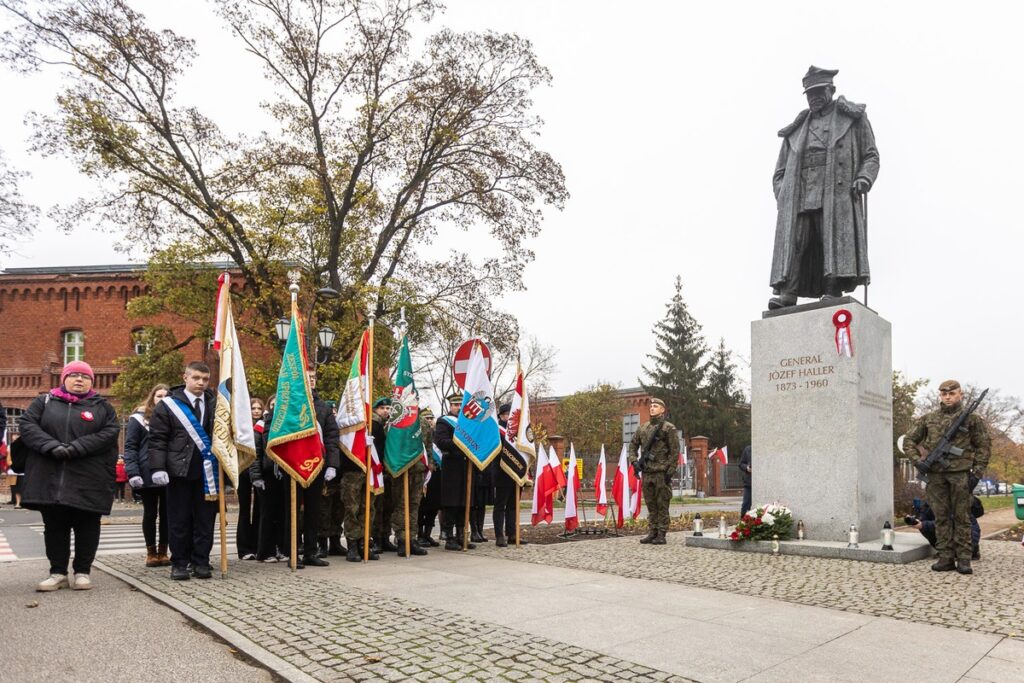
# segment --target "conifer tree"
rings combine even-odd
[[[706,389],[703,394],[706,403],[707,413],[706,429],[710,447],[728,446],[737,459],[741,449],[750,443],[750,412],[744,407],[745,397],[740,388],[731,352],[726,349],[724,339],[720,339],[719,346],[712,354],[708,364]]]
[[[642,368],[647,381],[640,380],[642,386],[647,393],[664,401],[668,410],[668,419],[688,437],[702,432],[706,426],[706,411],[701,399],[707,374],[706,356],[708,348],[701,331],[701,326],[690,313],[682,296],[682,280],[678,275],[675,282],[675,294],[668,304],[665,317],[654,325],[653,331],[656,341],[654,353],[647,356],[654,365]]]

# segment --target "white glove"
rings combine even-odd
[[[261,490],[265,490],[266,482],[262,480],[255,480],[252,482],[252,486],[257,489]]]
[[[325,481],[328,482],[332,481],[336,477],[337,473],[336,468],[332,467],[327,467],[325,473]]]
[[[134,476],[129,479],[128,483],[132,489],[136,489],[141,487],[144,485],[144,481],[142,477],[138,476]]]
[[[165,486],[169,484],[169,477],[166,471],[157,471],[152,474],[152,480],[154,485],[159,486]]]

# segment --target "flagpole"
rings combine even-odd
[[[369,560],[370,545],[371,493],[372,461],[368,445],[365,457],[366,473],[365,491],[363,557],[364,562]],[[370,394],[367,398],[367,407],[372,399],[373,383],[373,343],[375,314],[371,310],[368,315],[368,342],[367,375],[368,390]],[[372,444],[372,409],[367,408],[367,413],[365,417],[368,444]]]
[[[466,486],[466,500],[464,520],[463,545],[463,551],[467,551],[468,547],[470,532],[470,509],[472,489],[472,483],[473,465],[467,457],[466,460],[467,471]]]
[[[521,494],[522,488],[517,482],[515,497],[515,529],[516,533],[515,540],[516,548],[520,547],[520,516]]]
[[[291,527],[290,540],[290,565],[292,572],[296,571],[297,565],[297,491],[296,482],[294,478],[289,477],[290,481],[290,523]]]
[[[224,494],[224,478],[223,467],[219,465],[218,470],[219,485],[218,491],[220,526],[220,542],[221,558],[220,565],[222,578],[226,578],[228,567],[226,532],[226,504]]]
[[[407,560],[411,555],[410,522],[409,497],[409,473],[407,468],[403,478],[404,498],[404,530],[405,534],[404,539],[404,543],[406,556]]]

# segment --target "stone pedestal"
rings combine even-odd
[[[892,520],[893,506],[891,324],[850,297],[824,304],[818,303],[765,313],[765,319],[752,322],[752,489],[754,506],[776,500],[792,508],[795,519],[804,521],[808,540],[845,542],[850,524],[856,524],[862,541],[878,538],[885,520]],[[851,313],[852,358],[837,353],[833,315],[842,308]]]

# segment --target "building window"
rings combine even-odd
[[[132,337],[134,352],[138,355],[142,355],[148,352],[150,345],[146,338],[144,328],[138,328],[132,331]]]
[[[63,350],[64,364],[76,361],[80,361],[84,360],[84,333],[80,330],[70,330],[63,333]]]
[[[622,421],[622,425],[623,443],[629,443],[636,432],[638,430],[640,417],[639,414],[628,414],[623,416]]]

